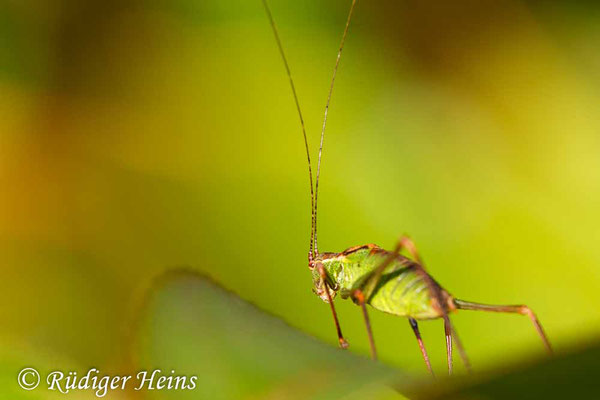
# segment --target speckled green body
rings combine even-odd
[[[365,302],[374,308],[387,313],[418,319],[432,319],[441,317],[442,313],[428,286],[423,271],[419,271],[415,261],[397,254],[392,261],[386,268],[379,283]],[[339,292],[342,298],[346,298],[356,289],[360,289],[366,276],[383,263],[391,253],[375,245],[366,245],[351,248],[339,253],[321,253],[317,259],[322,262],[330,280],[334,284],[333,295]],[[447,300],[451,296],[442,289],[443,298]],[[325,295],[319,295],[323,300],[327,301]],[[318,272],[314,277],[317,285]]]

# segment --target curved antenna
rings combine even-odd
[[[311,258],[317,253],[313,251],[313,243],[316,247],[316,199],[313,188],[313,176],[309,149],[304,121],[291,73],[278,32],[277,28],[266,0],[261,0],[265,9],[277,43],[279,51],[285,67],[290,84],[296,106],[300,121],[302,130],[308,164],[308,168],[310,184],[311,204],[311,233],[309,254]],[[321,147],[322,145],[322,138],[321,140]]]
[[[313,230],[314,232],[314,243],[310,246],[314,248],[315,254],[318,254],[317,239],[317,204],[319,181],[324,135],[328,114],[328,110],[333,90],[335,80],[343,48],[356,2],[356,0],[353,0],[350,9],[341,41],[337,56],[329,91],[325,109],[320,142],[316,180],[314,199],[314,210],[313,214],[314,226]]]

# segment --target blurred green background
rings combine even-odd
[[[312,293],[307,261],[310,214],[305,155],[298,120],[282,62],[260,1],[4,1],[0,3],[0,297],[2,380],[12,385],[20,367],[37,364],[59,369],[94,366],[107,373],[133,369],[131,336],[140,300],[155,276],[170,268],[185,265],[209,275],[229,289],[311,335],[335,345],[337,340],[328,307]],[[319,206],[319,250],[333,252],[370,241],[391,249],[399,235],[407,232],[415,241],[432,275],[458,298],[491,303],[526,303],[536,311],[558,351],[600,332],[600,206],[600,55],[600,6],[594,3],[493,1],[382,1],[358,2],[333,95],[325,144]],[[328,87],[349,1],[270,2],[294,74],[314,156]],[[528,320],[517,316],[463,312],[453,319],[477,371],[542,354],[543,348]],[[375,312],[371,316],[382,361],[419,375],[427,374],[407,321]],[[368,355],[368,345],[359,310],[350,302],[337,301],[341,322],[353,352]],[[444,328],[439,320],[420,324],[436,371],[444,372]]]

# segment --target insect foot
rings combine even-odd
[[[349,347],[349,343],[343,338],[339,338],[339,344],[342,349],[347,349]]]
[[[519,308],[519,313],[523,315],[528,316],[531,320],[535,328],[545,345],[547,352],[551,355],[553,354],[553,350],[551,345],[542,327],[542,326],[534,312],[526,305],[520,305]]]

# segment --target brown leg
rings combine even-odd
[[[458,309],[496,312],[511,313],[516,313],[528,316],[531,320],[537,332],[541,338],[548,352],[552,355],[552,348],[548,339],[543,329],[541,324],[532,310],[525,305],[490,305],[470,302],[454,299],[454,303]]]
[[[416,255],[416,250],[412,241],[403,235],[397,244],[395,249],[389,255],[360,285],[358,289],[356,289],[352,292],[352,296],[361,307],[368,333],[371,351],[371,355],[374,360],[378,359],[374,340],[366,307],[366,299],[370,297],[379,281],[384,271],[388,266],[400,252],[405,245],[411,253]]]
[[[397,243],[394,249],[380,265],[370,273],[368,277],[361,283],[360,288],[367,299],[369,298],[374,291],[384,271],[399,253],[405,248],[406,248],[414,259],[419,263],[421,263],[415,246],[411,239],[406,236],[402,236]]]
[[[403,250],[401,249],[406,249],[414,260],[420,264],[423,265],[423,263],[419,255],[415,245],[413,241],[407,236],[402,236],[399,241],[399,251]]]
[[[426,273],[423,262],[419,254],[413,241],[408,236],[401,236],[398,247],[400,251],[403,248],[407,250],[413,259],[417,262],[422,274],[428,283],[429,288],[432,295],[438,302],[440,306],[444,320],[449,373],[452,373],[452,343],[453,337],[467,371],[471,372],[470,363],[463,346],[455,330],[452,325],[447,312],[444,306],[443,296],[441,294],[441,290],[432,280],[430,276]]]
[[[450,331],[450,336],[446,331],[446,345],[448,357],[448,368],[450,372],[452,368],[452,337],[454,341],[467,371],[471,372],[471,364],[463,346],[448,316],[447,312],[443,309],[442,313],[444,318],[444,326],[447,326]],[[424,273],[425,271],[423,261],[420,256],[414,243],[408,236],[402,236],[400,239],[400,244],[401,248],[405,248],[413,259],[418,263]],[[430,284],[430,289],[440,304],[443,304],[439,289],[434,285]]]
[[[327,276],[324,268],[322,264],[318,264],[318,268],[320,276],[323,281],[323,287],[326,293],[328,300],[332,313],[336,328],[338,337],[339,344],[342,349],[348,348],[348,342],[344,339],[338,319],[334,304],[330,294],[328,285],[327,280]]]
[[[459,353],[465,366],[466,370],[470,373],[472,372],[471,365],[463,346],[461,341],[456,331],[452,325],[451,323],[451,325],[452,334],[454,341],[454,342],[459,351]]]
[[[352,293],[352,297],[357,301],[362,310],[363,316],[364,318],[370,344],[371,356],[373,360],[377,360],[377,353],[368,313],[366,307],[365,297],[362,291],[357,289]]]
[[[418,325],[416,320],[412,318],[409,318],[409,322],[413,330],[415,335],[424,360],[427,367],[432,377],[435,377],[430,362],[428,355],[421,337],[419,330]]]
[[[446,342],[447,361],[448,369],[448,375],[452,375],[453,368],[452,351],[452,331],[449,320],[446,315],[444,319],[444,326]]]
[[[406,236],[402,236],[399,240],[394,250],[388,256],[360,285],[360,290],[355,290],[355,293],[360,292],[363,301],[358,303],[362,306],[371,344],[372,354],[376,356],[374,343],[367,314],[365,304],[365,298],[370,298],[386,268],[403,249],[407,250],[416,262],[414,265],[417,269],[425,281],[427,285],[431,295],[437,303],[442,317],[444,317],[446,334],[449,372],[452,373],[452,333],[454,332],[459,348],[460,353],[468,370],[469,368],[469,363],[461,343],[458,342],[458,338],[452,327],[446,307],[446,302],[442,293],[442,289],[434,282],[430,275],[426,272],[421,259],[412,240]]]
[[[384,271],[387,267],[399,253],[403,246],[404,236],[398,243],[395,249],[359,286],[351,294],[351,296],[361,307],[370,343],[371,355],[374,360],[377,360],[377,354],[374,339],[366,306],[367,299],[370,298]]]

